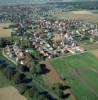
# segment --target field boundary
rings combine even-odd
[[[53,84],[60,83],[64,85],[67,85],[61,78],[60,76],[54,68],[50,63],[49,61],[46,61],[41,63],[47,64],[46,65],[47,67],[50,71],[50,72],[44,75],[43,74],[43,79],[47,81],[48,81],[48,85],[51,85],[52,87]],[[65,94],[70,93],[69,100],[76,100],[76,98],[72,93],[70,89],[68,89],[64,91]]]

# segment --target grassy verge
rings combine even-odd
[[[12,83],[5,77],[1,71],[0,72],[0,88],[12,85]]]

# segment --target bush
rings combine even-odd
[[[29,72],[29,68],[25,65],[20,65],[22,66],[19,66],[21,71],[24,72]]]
[[[4,63],[0,64],[0,69],[4,69],[8,66],[7,65],[5,61]]]
[[[14,76],[16,73],[17,72],[15,67],[12,67],[10,66],[6,68],[4,72],[7,78],[11,80]]]
[[[14,77],[14,80],[16,84],[18,84],[23,83],[25,76],[26,78],[25,74],[19,72],[18,71]]]
[[[20,84],[18,85],[19,91],[22,95],[29,89],[27,85],[25,84]]]
[[[34,87],[32,87],[32,88],[28,90],[28,95],[33,98],[33,97],[37,96],[36,97],[38,96],[38,92],[36,88]]]

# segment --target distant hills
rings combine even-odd
[[[98,0],[0,0],[0,3],[1,5],[6,4],[30,4],[41,3],[54,2],[78,2],[91,1],[98,1]]]

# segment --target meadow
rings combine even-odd
[[[6,27],[9,27],[10,24],[11,26],[11,23],[0,23],[0,37],[10,37],[11,35],[12,29],[10,28],[10,29]]]
[[[71,87],[71,90],[73,94],[74,94],[77,99],[78,100],[98,100],[98,58],[93,55],[94,54],[88,53],[83,53],[83,54],[66,57],[63,57],[59,59],[59,58],[51,60],[50,62],[52,66],[56,69],[57,73],[61,76],[62,80],[63,78],[66,79],[65,82],[66,83]]]

